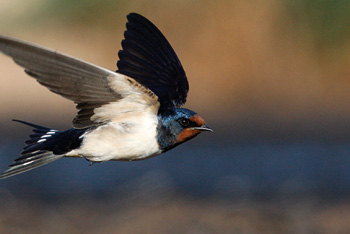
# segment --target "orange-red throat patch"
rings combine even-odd
[[[190,139],[201,132],[200,130],[188,128],[189,129],[184,129],[179,135],[177,138],[177,141],[178,143],[186,141]]]

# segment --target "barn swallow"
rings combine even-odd
[[[117,64],[118,70],[115,72],[52,50],[19,40],[7,37],[0,36],[0,51],[9,56],[20,66],[24,68],[26,73],[51,91],[76,103],[77,114],[73,121],[73,128],[63,131],[49,128],[19,120],[13,120],[34,128],[21,154],[0,177],[2,179],[39,167],[63,157],[82,157],[93,163],[114,160],[132,161],[146,159],[163,153],[193,138],[203,131],[213,131],[206,124],[203,118],[193,111],[181,107],[185,104],[189,87],[185,72],[175,52],[165,37],[154,24],[144,17],[135,13],[130,13],[127,17],[127,22],[121,49],[118,54],[119,60]]]

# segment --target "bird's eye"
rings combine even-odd
[[[188,126],[190,122],[189,119],[187,119],[183,118],[179,120],[179,122],[183,127],[187,127]]]

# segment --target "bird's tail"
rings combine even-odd
[[[2,179],[33,169],[51,162],[56,160],[64,156],[64,154],[55,154],[54,151],[50,150],[50,145],[52,144],[53,140],[58,134],[62,133],[62,131],[56,130],[19,120],[12,120],[33,127],[34,134],[30,135],[30,139],[26,141],[26,145],[21,153],[21,157],[15,159],[13,164],[9,165],[9,169],[4,172],[0,174],[0,179]]]

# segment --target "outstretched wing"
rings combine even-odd
[[[19,65],[25,68],[25,72],[36,79],[39,83],[45,86],[55,93],[75,102],[78,113],[73,122],[74,128],[84,128],[111,121],[115,114],[121,114],[121,111],[116,111],[119,102],[125,105],[129,102],[135,101],[143,104],[136,107],[140,109],[145,108],[149,105],[157,105],[157,99],[153,93],[130,78],[125,76],[75,58],[30,43],[7,37],[0,36],[0,51],[9,56]],[[112,104],[113,108],[109,111],[106,107]]]
[[[120,59],[117,63],[118,68],[117,72],[121,73],[133,78],[137,81],[151,90],[158,96],[161,108],[178,107],[182,106],[186,101],[188,91],[189,87],[186,75],[178,58],[172,47],[164,36],[155,25],[141,15],[132,13],[127,16],[128,21],[126,25],[127,29],[124,34],[125,38],[122,42],[122,49],[118,54]]]

